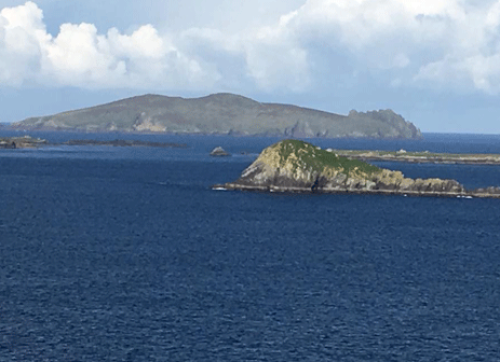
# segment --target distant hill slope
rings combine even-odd
[[[12,124],[12,127],[27,129],[51,129],[97,131],[148,132],[191,134],[263,135],[268,136],[307,137],[324,137],[328,138],[347,137],[398,138],[421,138],[421,133],[416,127],[391,110],[385,110],[363,113],[352,111],[346,116],[283,104],[261,103],[248,98],[232,94],[215,94],[204,97],[189,99],[156,95],[139,96],[89,108],[61,113],[49,116],[31,118]]]

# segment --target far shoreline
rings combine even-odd
[[[108,134],[131,135],[167,136],[197,136],[202,137],[206,136],[211,137],[251,138],[261,138],[284,139],[289,138],[289,136],[278,134],[274,135],[265,133],[261,134],[251,134],[216,132],[211,133],[193,132],[163,132],[141,131],[113,130],[97,129],[93,130],[78,128],[63,128],[41,127],[23,127],[7,125],[3,124],[0,128],[0,132],[4,131],[17,132],[25,134],[30,133],[68,133],[91,134],[107,135]],[[425,137],[418,138],[396,137],[372,137],[368,136],[364,137],[356,136],[326,137],[318,136],[316,137],[297,137],[297,139],[306,140],[360,140],[383,141],[414,141],[419,142],[425,140]]]
[[[113,130],[108,130],[98,129],[94,130],[71,128],[55,128],[45,127],[41,128],[31,127],[21,127],[17,126],[13,127],[12,123],[0,123],[0,132],[4,131],[24,133],[32,132],[43,133],[68,133],[91,134],[111,134],[134,135],[181,136],[192,136],[231,137],[238,138],[242,137],[255,138],[267,138],[284,139],[290,137],[273,135],[254,135],[219,133],[197,133],[163,132],[139,131]],[[500,133],[481,133],[459,132],[444,132],[422,131],[422,138],[412,138],[396,137],[392,138],[364,137],[300,137],[296,139],[305,140],[362,140],[385,141],[395,141],[420,142],[430,140],[426,137],[440,137],[445,136],[461,138],[483,138],[498,137],[500,141]]]

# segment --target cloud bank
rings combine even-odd
[[[340,84],[339,78],[346,82],[360,74],[369,74],[383,85],[395,87],[405,86],[500,93],[500,0],[487,0],[480,3],[464,0],[309,0],[296,10],[284,15],[275,24],[229,34],[216,29],[192,28],[179,32],[161,33],[151,25],[144,25],[129,33],[112,28],[101,34],[94,24],[62,24],[57,35],[48,34],[41,9],[33,2],[0,10],[0,86],[14,86],[39,85],[56,87],[157,89],[166,90],[204,90],[231,89],[291,92],[305,92],[316,87],[318,83]]]
[[[217,80],[218,74],[209,67],[204,67],[196,60],[183,53],[165,36],[160,36],[155,28],[148,24],[127,35],[121,33],[113,27],[104,35],[99,33],[93,24],[62,24],[59,33],[54,37],[47,33],[42,12],[34,2],[28,2],[24,5],[12,8],[4,8],[0,13],[0,83],[9,85],[38,84],[58,86],[93,87],[137,87],[141,88],[174,87],[181,88],[192,85],[203,86],[210,85]]]

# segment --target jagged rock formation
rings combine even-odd
[[[14,128],[31,129],[43,129],[99,131],[147,132],[190,134],[264,135],[265,136],[308,137],[326,137],[330,138],[345,137],[396,138],[421,138],[421,133],[415,126],[390,110],[384,110],[364,113],[352,111],[346,116],[289,105],[265,103],[261,103],[248,98],[232,94],[216,94],[205,97],[189,99],[156,95],[147,95],[130,98],[94,107],[42,117],[36,117],[12,124]]]
[[[217,156],[215,157],[222,156],[231,156],[231,154],[224,150],[222,147],[218,146],[211,151],[210,156]]]
[[[280,192],[357,193],[402,194],[419,196],[500,197],[500,188],[496,188],[467,191],[461,184],[454,180],[430,179],[415,179],[407,178],[399,171],[393,171],[377,167],[362,161],[339,156],[333,152],[324,150],[302,141],[294,140],[284,140],[264,149],[257,159],[247,168],[243,172],[240,178],[234,182],[213,186],[216,188]]]

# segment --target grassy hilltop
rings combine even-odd
[[[307,171],[311,177],[316,174],[329,175],[333,175],[340,172],[348,175],[353,174],[368,176],[381,171],[381,169],[362,161],[349,159],[345,157],[340,157],[334,153],[322,149],[304,141],[288,139],[278,143],[265,149],[260,155],[257,161],[264,163],[273,168],[290,171],[293,175],[300,171]]]
[[[265,148],[256,160],[242,172],[241,176],[238,180],[223,185],[224,188],[231,189],[290,192],[325,192],[394,193],[424,195],[464,195],[466,191],[463,186],[454,180],[428,179],[415,179],[407,178],[399,171],[393,171],[375,166],[360,160],[339,156],[332,151],[324,150],[304,141],[292,140],[285,140]]]

